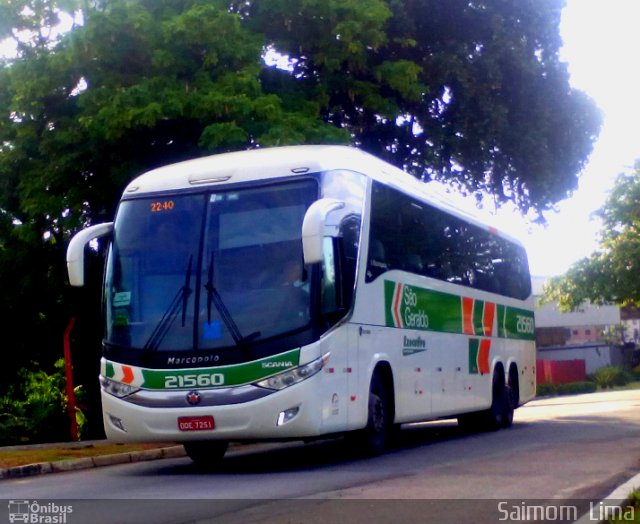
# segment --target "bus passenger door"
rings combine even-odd
[[[323,432],[328,433],[345,431],[347,425],[352,402],[350,400],[350,384],[353,379],[353,366],[350,362],[352,358],[352,345],[350,330],[346,327],[340,327],[321,340],[321,350],[323,355],[329,355],[327,363],[323,370],[322,390],[320,394],[322,399]]]

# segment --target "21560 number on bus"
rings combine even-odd
[[[225,382],[224,374],[220,373],[215,373],[211,374],[197,374],[166,376],[165,379],[165,388],[169,389],[178,388],[210,387],[223,386]]]

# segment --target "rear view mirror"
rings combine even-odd
[[[323,198],[313,203],[306,212],[303,222],[302,229],[302,235],[304,263],[309,264],[320,262],[323,260],[323,244],[324,232],[327,215],[331,212],[344,207],[345,203],[342,201],[330,198]]]
[[[72,238],[67,249],[67,267],[70,284],[75,287],[82,287],[84,284],[84,249],[87,243],[95,239],[113,232],[113,222],[95,225],[80,231]]]

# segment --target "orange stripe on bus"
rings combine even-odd
[[[399,283],[396,285],[394,301],[392,312],[396,326],[396,327],[404,328],[402,318],[400,311],[400,304],[402,296],[403,284]]]
[[[475,333],[473,322],[473,316],[474,298],[462,297],[463,321],[463,333],[470,335],[474,335]]]
[[[131,384],[134,380],[134,375],[133,370],[131,367],[127,366],[122,366],[123,374],[122,382],[125,384]]]
[[[485,302],[483,314],[483,327],[485,336],[492,336],[495,315],[496,309],[496,304],[489,302]]]
[[[491,340],[489,339],[481,339],[478,354],[477,362],[478,366],[478,370],[480,374],[490,374],[490,369],[489,358],[490,354]]]

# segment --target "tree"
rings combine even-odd
[[[269,46],[290,58],[290,72],[286,76],[280,71],[266,70],[263,75],[266,88],[286,95],[294,105],[312,100],[319,106],[324,120],[350,131],[354,143],[425,180],[442,179],[469,193],[489,193],[500,203],[512,201],[522,210],[545,210],[577,188],[577,180],[599,131],[600,115],[590,98],[569,86],[566,64],[559,61],[561,0],[447,0],[262,0],[248,3],[246,17],[248,25],[265,35]]]
[[[0,170],[7,179],[13,208],[46,209],[49,222],[63,217],[72,229],[99,211],[110,215],[124,181],[148,167],[203,154],[250,147],[309,142],[351,142],[414,173],[418,178],[445,180],[470,193],[489,193],[500,203],[513,200],[521,210],[544,211],[573,190],[599,130],[600,116],[592,101],[569,86],[567,68],[559,59],[559,22],[563,0],[496,0],[483,2],[424,0],[267,0],[230,4],[225,0],[57,0],[24,0],[4,6],[4,34],[32,34],[26,41],[18,39],[20,56],[3,71],[0,104],[11,117],[0,125],[0,136],[13,147]],[[50,30],[63,10],[82,9],[84,23],[55,41]],[[261,56],[268,50],[289,56],[289,71],[266,66]],[[1,195],[0,207],[9,209]],[[49,227],[52,235],[61,228]]]
[[[596,214],[602,221],[602,230],[600,234],[600,246],[592,255],[579,261],[572,266],[565,275],[552,279],[545,288],[544,301],[557,301],[561,309],[567,311],[575,308],[583,302],[587,300],[597,304],[612,304],[640,306],[640,163],[638,160],[633,171],[619,175],[605,204]]]
[[[85,21],[58,42],[52,50],[46,46],[37,53],[30,48],[2,72],[6,113],[12,115],[0,130],[7,145],[0,162],[0,173],[8,182],[8,189],[0,197],[0,206],[24,223],[31,214],[45,221],[39,228],[63,241],[64,234],[101,213],[111,217],[122,187],[134,174],[159,165],[209,153],[280,142],[347,142],[347,133],[321,121],[314,112],[292,113],[285,110],[280,97],[264,92],[260,84],[262,39],[244,28],[238,15],[228,12],[225,2],[155,0],[151,1],[112,0],[84,12]],[[283,136],[277,136],[273,129],[280,129]]]
[[[0,72],[0,245],[0,285],[4,299],[0,306],[0,320],[6,359],[0,371],[0,390],[17,379],[16,371],[34,361],[49,370],[60,355],[63,329],[71,315],[79,315],[75,335],[77,382],[88,384],[88,403],[97,396],[97,367],[100,353],[99,286],[75,294],[65,283],[65,248],[71,233],[93,222],[111,219],[124,184],[136,174],[163,164],[215,152],[282,143],[318,142],[347,143],[349,133],[323,121],[311,106],[290,112],[276,94],[265,92],[261,85],[263,38],[243,27],[240,16],[229,11],[225,2],[157,0],[149,1],[86,1],[24,0],[0,5],[0,36],[16,36],[17,57],[6,60]],[[81,9],[83,21],[58,37],[50,30],[63,15],[63,10]]]
[[[70,314],[86,315],[77,325],[75,345],[94,349],[82,354],[94,365],[100,344],[98,291],[71,298],[65,276],[64,251],[70,234],[89,224],[112,218],[124,184],[140,172],[171,162],[231,150],[300,143],[351,143],[407,169],[423,180],[443,179],[470,193],[488,192],[499,202],[513,201],[522,211],[547,209],[574,189],[600,125],[600,116],[591,100],[569,86],[566,66],[560,62],[558,26],[563,0],[293,0],[18,0],[0,3],[0,38],[13,38],[17,56],[1,59],[0,78],[0,285],[5,299],[0,304],[0,321],[8,360],[0,371],[3,384],[15,379],[17,369],[33,360],[52,365],[58,356],[64,328]],[[285,68],[267,64],[268,56],[288,57]],[[64,17],[72,23],[65,34],[53,30]],[[93,370],[86,380],[95,382]]]

